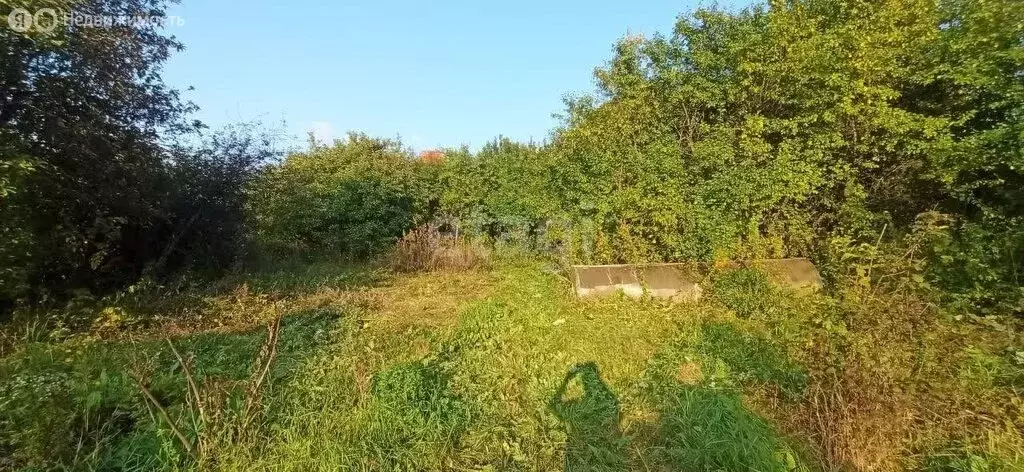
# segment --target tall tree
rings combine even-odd
[[[60,24],[50,33],[35,29],[22,33],[3,27],[0,32],[0,169],[33,169],[12,181],[18,186],[2,195],[3,233],[19,235],[17,240],[0,240],[0,261],[8,265],[0,274],[0,299],[24,295],[24,287],[102,287],[135,277],[157,249],[151,243],[160,224],[160,186],[166,154],[161,142],[199,126],[185,120],[193,106],[182,101],[177,91],[164,84],[160,75],[162,65],[172,52],[182,49],[182,45],[162,29],[167,0],[88,0],[73,2],[74,11],[80,14],[146,21],[115,21],[106,25]],[[0,16],[5,17],[17,6],[33,11],[46,7],[68,12],[73,3],[32,1],[0,5]]]

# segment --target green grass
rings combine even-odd
[[[257,270],[235,274],[226,279],[223,284],[228,286],[242,283],[246,284],[256,293],[275,293],[296,294],[309,293],[324,289],[351,289],[383,283],[386,279],[386,273],[381,269],[364,265],[348,265],[328,260],[317,260],[307,261],[299,259],[288,259]]]
[[[678,470],[698,470],[707,471],[730,470],[787,471],[807,468],[797,458],[797,454],[789,448],[766,421],[746,410],[738,394],[708,388],[682,387],[667,399],[667,412],[662,415],[660,430],[660,443],[669,464]]]
[[[801,367],[790,361],[780,347],[755,334],[742,332],[731,325],[723,323],[706,323],[702,328],[701,341],[698,350],[708,370],[713,370],[718,362],[724,363],[737,381],[742,383],[753,382],[771,383],[777,385],[788,397],[798,397],[803,391],[807,382],[806,374]]]
[[[161,339],[149,339],[136,342],[104,341],[81,338],[53,345],[33,343],[0,363],[0,418],[0,445],[14,461],[44,458],[47,462],[73,467],[112,465],[122,462],[136,463],[142,469],[158,465],[139,456],[151,455],[172,447],[151,420],[130,372],[134,368],[150,372],[149,387],[153,394],[172,410],[180,408],[185,396],[185,378],[170,348]],[[174,341],[178,349],[194,356],[194,372],[199,382],[208,379],[240,381],[250,375],[253,360],[265,336],[265,329],[239,333],[201,333]],[[330,340],[330,333],[341,315],[328,309],[290,314],[283,323],[278,360],[270,376],[277,382],[284,382],[311,349]],[[166,461],[177,462],[176,451],[163,451]]]
[[[713,275],[711,282],[712,295],[725,307],[735,312],[739,318],[748,318],[767,314],[774,310],[783,309],[780,302],[779,290],[772,286],[766,274],[749,268],[742,268],[717,273]]]
[[[150,388],[176,419],[188,419],[186,380],[159,332],[124,333],[114,341],[76,335],[62,341],[26,343],[0,361],[0,458],[0,468],[175,470],[196,468],[226,470],[814,470],[826,468],[809,416],[814,381],[830,373],[814,362],[816,341],[822,337],[820,305],[758,284],[756,276],[744,275],[735,283],[716,282],[714,296],[699,304],[673,305],[616,298],[577,301],[558,271],[540,260],[502,256],[488,273],[407,275],[390,278],[366,268],[288,268],[285,272],[264,271],[261,280],[236,280],[281,298],[276,303],[290,308],[283,321],[278,355],[257,421],[240,430],[213,438],[199,457],[189,460],[165,423],[151,414],[128,372],[147,372]],[[233,426],[265,331],[252,322],[180,334],[173,342],[191,357],[198,380],[232,388],[218,420]],[[945,391],[922,381],[937,396],[970,392],[978,406],[1003,404],[1017,387],[1013,357],[981,344],[956,359]],[[937,470],[986,470],[977,464],[1013,465],[1017,437],[998,428],[961,436],[934,431],[933,450],[903,459]],[[269,302],[259,297],[224,296],[209,305],[232,320],[232,310],[248,313]],[[978,441],[985,435],[1002,434],[997,445],[988,447]],[[187,431],[188,435],[209,434],[210,427]]]

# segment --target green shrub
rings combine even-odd
[[[1008,221],[996,219],[985,222],[964,222],[954,227],[934,230],[928,235],[930,244],[928,248],[930,259],[927,274],[931,283],[940,290],[940,295],[953,310],[980,315],[995,314],[1024,314],[1024,229],[1024,218]]]
[[[426,173],[417,171],[424,165],[413,160],[410,152],[402,147],[400,142],[374,138],[352,133],[346,141],[337,141],[331,146],[314,146],[308,151],[289,155],[281,164],[269,168],[249,189],[248,219],[256,244],[273,253],[318,252],[360,258],[376,254],[386,249],[425,216],[428,201]]]

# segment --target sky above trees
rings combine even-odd
[[[579,1],[480,2],[476,1],[436,2],[393,0],[376,2],[268,1],[248,2],[245,9],[229,2],[185,0],[168,12],[183,18],[184,24],[169,29],[187,48],[169,60],[164,74],[168,85],[196,88],[184,96],[201,107],[199,118],[213,126],[247,120],[282,122],[299,143],[311,129],[324,137],[343,137],[348,129],[381,136],[401,136],[404,142],[418,149],[466,144],[478,148],[500,133],[517,140],[543,140],[556,121],[551,115],[561,110],[563,94],[593,90],[592,69],[606,61],[616,40],[628,33],[670,32],[676,14],[692,11],[699,2],[658,0],[652,2],[595,4]],[[732,0],[719,5],[746,3]]]

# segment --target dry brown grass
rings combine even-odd
[[[472,241],[454,234],[443,233],[436,224],[425,224],[407,233],[397,244],[390,257],[391,267],[398,272],[415,272],[445,270],[466,270],[486,266],[490,257],[490,251],[479,241]]]
[[[698,385],[703,378],[703,374],[701,365],[699,362],[691,361],[687,361],[680,365],[676,378],[680,383],[688,385]]]
[[[815,433],[814,439],[823,455],[823,462],[831,470],[855,470],[876,471],[901,470],[900,462],[903,455],[902,447],[913,415],[908,399],[883,383],[873,381],[868,377],[845,371],[842,377],[838,376],[830,379],[818,379],[809,389],[804,418]]]
[[[496,282],[491,274],[485,272],[471,271],[469,272],[446,272],[427,274],[409,274],[396,277],[391,284],[369,290],[367,295],[373,297],[377,309],[369,313],[368,320],[372,328],[383,328],[393,332],[399,332],[412,326],[425,327],[451,326],[457,322],[460,307],[475,300],[485,298],[491,291]]]
[[[813,374],[803,417],[808,421],[824,460],[831,470],[901,470],[908,436],[918,414],[913,401],[917,369],[924,361],[920,344],[925,333],[933,331],[938,320],[935,312],[929,305],[914,298],[892,295],[884,298],[862,297],[847,301],[843,310],[849,331],[841,342],[842,346],[830,346],[842,350],[842,361],[837,363],[832,359],[823,359],[822,369]]]
[[[944,318],[928,303],[911,294],[889,294],[847,298],[837,307],[849,331],[843,332],[820,331],[810,350],[811,378],[801,404],[791,406],[764,403],[771,417],[785,426],[790,433],[810,439],[823,465],[829,470],[882,471],[920,469],[926,457],[939,453],[942,445],[991,442],[993,438],[1020,437],[1019,431],[999,436],[999,431],[1021,427],[1001,425],[996,419],[1014,416],[995,411],[1011,403],[1012,392],[1004,388],[972,390],[978,381],[958,379],[965,361],[964,353],[970,346],[986,343],[986,338],[997,335],[973,328],[957,329],[958,325]],[[985,351],[998,353],[999,347],[988,346]]]

